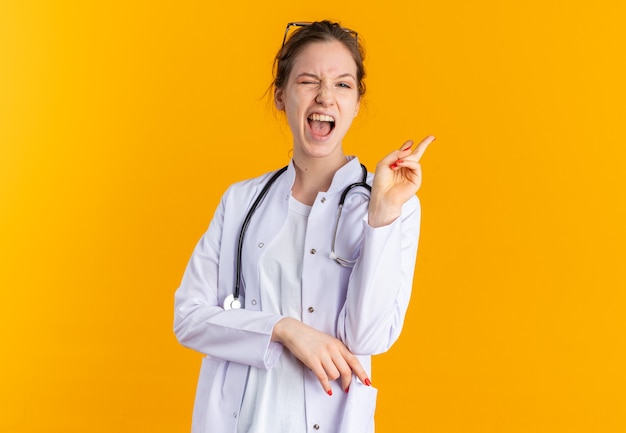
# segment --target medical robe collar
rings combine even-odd
[[[360,180],[362,176],[362,170],[360,162],[356,156],[346,156],[347,163],[336,171],[330,186],[327,192],[330,193],[334,193],[341,192],[349,184]],[[294,162],[292,159],[285,174],[286,178],[286,184],[292,187],[295,180],[296,171],[295,170]]]

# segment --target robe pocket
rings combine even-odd
[[[366,386],[357,379],[353,379],[346,400],[344,414],[340,427],[338,431],[344,433],[369,433],[374,431],[374,415],[378,390],[371,386]]]

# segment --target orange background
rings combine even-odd
[[[287,162],[291,139],[285,121],[269,108],[264,93],[271,79],[271,63],[288,21],[330,18],[358,30],[367,50],[368,88],[366,103],[344,144],[348,153],[357,153],[372,170],[380,156],[409,138],[438,136],[424,157],[423,222],[414,293],[403,336],[390,352],[375,358],[373,381],[380,390],[377,432],[569,432],[626,432],[626,284],[625,121],[624,10],[623,1],[456,1],[308,4],[282,0],[267,2],[30,1],[6,0],[0,4],[0,431],[9,433],[188,432],[200,355],[178,345],[172,332],[173,295],[195,243],[206,228],[221,194],[228,184],[279,167]]]

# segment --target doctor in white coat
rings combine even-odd
[[[387,351],[400,334],[410,297],[419,235],[420,207],[416,195],[421,183],[420,158],[433,138],[429,136],[414,148],[411,140],[379,161],[374,175],[366,173],[356,157],[345,155],[341,143],[358,111],[365,90],[362,48],[356,32],[327,21],[312,23],[289,23],[287,30],[297,27],[278,53],[275,61],[274,98],[277,109],[285,113],[293,136],[293,156],[284,172],[279,173],[249,220],[238,257],[238,247],[242,225],[252,205],[275,172],[232,185],[223,196],[208,229],[195,248],[175,297],[174,331],[181,344],[204,354],[193,413],[192,428],[193,433],[316,432],[373,433],[376,391],[371,382],[371,355]],[[230,308],[236,284],[240,286],[238,300],[242,308]],[[347,191],[339,219],[338,210],[342,193],[354,183],[360,185]],[[361,182],[371,185],[371,195]]]

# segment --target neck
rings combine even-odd
[[[332,182],[334,175],[338,169],[347,163],[345,155],[341,155],[339,159],[335,158],[331,161],[325,158],[313,159],[299,159],[294,156],[294,164],[296,173],[296,177],[292,189],[292,195],[299,201],[308,205],[312,205],[318,193],[328,190]]]

